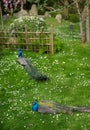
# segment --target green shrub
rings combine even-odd
[[[45,10],[42,5],[39,5],[38,8],[38,13],[39,15],[43,15],[45,12]]]
[[[54,53],[56,53],[62,51],[63,47],[63,45],[60,40],[60,38],[55,35],[54,36]]]
[[[10,24],[9,29],[10,32],[14,31],[18,31],[16,30],[21,31],[25,31],[25,26],[27,26],[28,31],[34,31],[32,32],[37,31],[44,31],[46,29],[46,25],[44,19],[42,18],[37,17],[33,16],[29,17],[31,16],[25,16],[21,17],[17,19],[15,19],[13,23]]]
[[[77,10],[72,7],[74,6],[72,6],[68,8],[69,13],[72,14],[76,14],[77,12]]]
[[[57,14],[61,14],[61,12],[57,11],[58,12],[54,11],[56,12],[50,12],[51,17],[54,17],[55,18]]]
[[[57,14],[57,12],[52,12],[49,14],[53,17],[55,17]]]
[[[25,36],[27,35],[24,33],[18,33],[19,32],[26,32],[26,30],[29,32],[42,32],[47,30],[47,25],[46,27],[45,20],[42,18],[41,18],[34,16],[29,17],[31,16],[24,16],[22,17],[21,17],[17,19],[15,19],[13,23],[10,24],[9,30],[11,38],[13,37],[17,40],[16,41],[19,45],[23,44],[22,46],[24,47],[25,42],[26,44],[26,37],[28,37],[30,36],[32,38],[36,37],[38,39],[41,37],[37,34],[36,35],[34,34],[28,34],[30,33],[26,34],[29,36]],[[39,44],[40,40],[38,40],[39,41],[33,39],[31,42],[29,39],[29,43],[30,41],[32,45],[32,43],[35,44]],[[16,33],[13,32],[18,32]]]
[[[79,18],[77,14],[69,14],[68,20],[75,23],[78,22],[79,22]]]

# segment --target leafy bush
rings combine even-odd
[[[57,14],[57,12],[52,12],[49,14],[53,17],[55,17]]]
[[[26,32],[26,30],[29,32],[42,32],[47,30],[47,27],[43,18],[41,18],[34,16],[25,16],[21,17],[17,19],[15,19],[13,23],[10,24],[9,30],[11,38],[11,40],[13,36],[14,36],[16,43],[20,44],[20,46],[24,46],[25,42],[26,44],[26,39],[25,35],[26,37],[25,33],[17,33],[19,32]],[[36,35],[34,34],[29,34],[28,32],[28,37],[31,36],[29,37],[33,37],[33,39],[31,42],[30,40],[27,42],[30,42],[34,44],[39,44],[40,40],[37,41],[37,40],[34,40],[34,37],[36,37],[38,39],[41,37],[37,34]],[[14,33],[15,31],[16,33]]]
[[[54,36],[54,51],[55,53],[59,52],[63,49],[62,42],[61,44],[60,38],[55,35]]]
[[[45,10],[42,5],[39,5],[38,8],[38,14],[40,15],[44,15],[45,11]]]
[[[61,14],[62,13],[58,11],[56,12],[50,12],[50,15],[55,18],[57,14]]]
[[[78,18],[77,14],[69,14],[69,15],[68,19],[72,22],[77,23],[75,22],[79,22],[79,16]]]
[[[71,5],[68,9],[69,13],[72,14],[77,14],[77,10],[72,6]]]
[[[17,19],[15,19],[13,23],[10,24],[9,30],[10,32],[18,30],[19,31],[25,31],[25,25],[27,25],[28,32],[29,31],[34,31],[32,32],[37,31],[44,31],[46,29],[46,25],[44,19],[42,18],[37,17],[33,16],[29,17],[31,16],[24,16],[22,17],[21,17]]]

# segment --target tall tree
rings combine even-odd
[[[80,30],[81,38],[82,42],[86,42],[85,41],[89,43],[90,43],[90,0],[81,0],[83,1],[78,0],[74,0],[74,1],[76,4],[77,11],[79,16],[80,24]],[[83,2],[83,8],[80,8],[80,4],[82,4]]]
[[[79,5],[79,1],[77,0],[75,0],[77,10],[79,18],[80,24],[80,34],[82,42],[85,42],[85,33],[86,35],[84,28],[83,24],[84,25],[83,13],[83,9],[82,12]]]

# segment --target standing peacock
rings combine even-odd
[[[21,47],[18,51],[18,57],[22,57],[22,53],[23,54]]]

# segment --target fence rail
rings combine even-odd
[[[10,33],[7,31],[0,31],[0,44],[3,50],[4,49],[11,49],[16,50],[14,49],[22,48],[24,50],[34,51],[37,52],[42,51],[48,53],[52,53],[53,55],[53,28],[51,27],[49,32],[28,32],[26,27],[24,32],[22,31],[23,32],[18,31],[14,31],[11,33]]]

